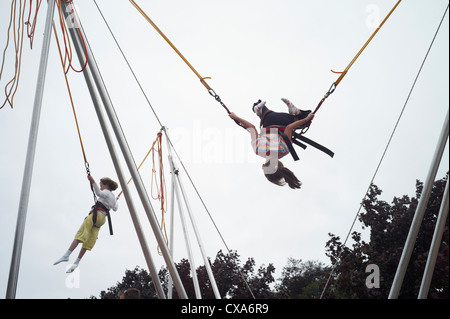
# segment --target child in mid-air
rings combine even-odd
[[[100,188],[96,183],[94,179],[91,175],[87,176],[92,185],[95,193],[98,198],[89,215],[84,220],[68,250],[63,256],[54,263],[54,266],[62,262],[67,262],[71,253],[75,250],[79,243],[83,244],[78,256],[74,263],[67,271],[69,274],[77,268],[80,261],[87,250],[91,250],[94,246],[96,242],[100,228],[105,222],[110,210],[117,211],[118,206],[116,198],[112,192],[118,188],[118,184],[109,178],[102,178],[100,181]]]
[[[265,158],[266,162],[263,166],[264,174],[269,181],[277,185],[282,186],[288,184],[291,189],[300,189],[302,184],[290,169],[285,167],[279,159],[287,155],[289,152],[288,146],[282,136],[283,133],[290,140],[295,129],[304,127],[308,123],[314,118],[314,114],[309,111],[304,111],[297,108],[287,99],[281,99],[288,107],[288,113],[280,113],[269,110],[266,106],[266,102],[259,101],[253,104],[253,111],[260,119],[261,131],[259,135],[255,126],[251,123],[239,117],[234,113],[229,114],[230,118],[241,123],[250,133],[252,138],[252,145],[256,154]]]

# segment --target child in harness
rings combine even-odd
[[[68,274],[72,272],[77,268],[80,261],[87,250],[91,250],[94,246],[96,242],[100,228],[106,221],[106,219],[109,214],[109,210],[117,211],[118,207],[116,198],[112,192],[117,189],[118,184],[109,178],[102,178],[100,181],[100,185],[99,187],[91,175],[87,176],[93,188],[94,192],[97,197],[97,202],[92,208],[89,214],[85,219],[76,234],[74,239],[66,253],[53,264],[56,265],[62,262],[67,262],[71,253],[75,250],[79,243],[82,243],[82,247],[77,258],[72,266],[67,270]]]
[[[258,134],[256,127],[251,123],[239,117],[234,113],[229,114],[230,118],[241,123],[244,127],[251,135],[253,149],[257,155],[264,157],[266,161],[263,167],[265,177],[271,182],[280,186],[288,185],[291,189],[300,189],[302,184],[294,174],[294,173],[283,165],[280,159],[290,153],[290,149],[292,149],[291,138],[295,129],[304,127],[307,124],[314,118],[314,114],[309,111],[304,111],[297,108],[287,99],[281,99],[288,106],[288,113],[270,111],[266,106],[266,102],[259,101],[253,104],[253,111],[260,119],[261,132]]]

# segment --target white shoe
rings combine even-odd
[[[69,257],[64,256],[62,257],[56,261],[53,265],[56,265],[62,262],[66,262],[69,261]]]
[[[72,273],[78,266],[78,264],[73,264],[67,269],[66,273]]]
[[[300,114],[302,111],[296,107],[295,106],[292,102],[287,99],[283,98],[281,100],[287,105],[289,112],[289,114],[294,115],[294,116]]]
[[[257,100],[259,101],[253,104],[253,109],[254,113],[258,116],[261,116],[263,112],[262,111],[265,106],[266,102],[265,101]]]

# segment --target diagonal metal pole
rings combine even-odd
[[[449,180],[447,180],[442,202],[436,223],[435,229],[432,240],[425,268],[424,274],[418,296],[418,299],[425,299],[427,298],[433,274],[442,240],[442,237],[445,230],[446,221],[448,217],[449,209]]]
[[[407,237],[397,270],[394,279],[388,298],[391,299],[397,299],[401,288],[415,243],[425,212],[426,208],[432,189],[437,172],[449,135],[449,115],[448,111],[441,132],[429,170],[418,205]]]
[[[6,296],[7,299],[14,299],[16,295],[19,269],[24,236],[25,227],[31,184],[38,133],[43,96],[48,60],[48,56],[51,39],[51,30],[56,0],[49,0],[48,5],[42,50],[39,69],[32,117],[24,172],[18,214],[13,251]]]

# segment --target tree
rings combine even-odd
[[[360,214],[359,219],[365,227],[370,229],[370,242],[366,243],[361,238],[361,233],[352,232],[353,243],[352,248],[344,247],[337,236],[329,234],[331,238],[326,244],[326,253],[335,269],[332,279],[332,285],[327,292],[326,297],[331,298],[387,298],[391,287],[415,211],[423,189],[423,183],[416,181],[416,198],[409,198],[409,196],[395,197],[391,205],[377,198],[382,192],[376,185],[372,185],[366,198],[363,202],[364,212]],[[448,173],[444,178],[435,182],[433,188],[403,283],[399,298],[417,298],[436,222],[444,191],[448,178]],[[449,261],[448,248],[449,238],[448,217],[442,241],[428,298],[449,298]],[[375,264],[380,268],[380,289],[368,289],[365,284],[365,280],[368,275],[365,271],[368,264]],[[340,252],[340,262],[336,263]]]
[[[422,182],[416,181],[416,197],[403,196],[394,198],[391,204],[379,199],[382,192],[376,185],[371,185],[368,193],[362,204],[364,210],[359,216],[362,225],[370,230],[370,242],[363,241],[361,233],[354,232],[350,235],[353,241],[351,247],[344,246],[339,237],[330,233],[325,252],[331,262],[331,267],[315,261],[304,261],[290,258],[273,290],[271,286],[275,281],[273,275],[275,271],[274,264],[262,265],[257,269],[255,259],[250,258],[242,265],[236,250],[226,254],[219,250],[214,261],[210,263],[221,297],[226,298],[289,298],[315,299],[320,297],[330,276],[330,283],[324,291],[324,298],[372,298],[387,299],[411,223],[423,189]],[[435,182],[402,287],[399,298],[417,298],[418,293],[446,183],[448,179],[448,173],[444,178]],[[447,217],[445,229],[428,298],[449,298],[449,222]],[[148,272],[137,267],[133,270],[127,270],[121,282],[100,293],[101,299],[116,298],[119,291],[129,288],[139,288],[142,298],[158,298]],[[195,298],[194,286],[192,280],[190,264],[187,259],[182,259],[176,266],[187,294],[189,298]],[[205,266],[201,266],[196,270],[203,299],[215,298]],[[366,271],[368,265],[376,265],[379,270],[380,288],[368,288],[365,283],[369,275]],[[168,290],[168,271],[164,266],[159,272],[159,279],[166,294]],[[175,291],[174,298],[179,298]]]
[[[236,252],[232,252],[226,255],[220,250],[211,266],[220,294],[222,298],[252,298],[252,293],[257,299],[268,298],[273,298],[274,294],[270,288],[270,284],[274,282],[273,274],[276,268],[271,264],[266,267],[262,264],[255,273],[255,262],[253,258],[249,258],[243,266],[240,266],[239,256]],[[118,299],[118,291],[130,288],[136,288],[140,290],[142,299],[156,299],[157,295],[150,276],[147,271],[136,266],[134,270],[126,270],[125,275],[120,282],[104,291],[100,291],[100,299]],[[179,275],[186,292],[188,298],[195,298],[195,292],[191,274],[190,264],[187,259],[182,259],[176,266]],[[200,266],[196,270],[203,299],[210,299],[215,298],[212,288],[205,266]],[[167,294],[169,274],[167,268],[163,267],[159,272],[159,279],[163,285],[163,289]],[[174,289],[173,296],[174,299],[179,298],[177,293]],[[252,292],[251,294],[248,288],[247,283]]]
[[[126,270],[125,275],[122,279],[122,282],[117,282],[117,284],[107,289],[107,291],[101,291],[100,295],[100,299],[119,299],[118,295],[119,291],[123,291],[130,288],[136,288],[140,290],[141,295],[141,299],[156,299],[157,297],[156,291],[152,283],[151,277],[147,271],[136,266],[134,270]],[[92,299],[96,297],[91,296]]]
[[[312,261],[302,262],[302,259],[297,260],[289,257],[287,265],[282,269],[282,277],[279,279],[280,283],[276,285],[277,295],[278,298],[289,299],[318,299],[327,279],[327,275],[330,271],[330,267],[326,267],[323,263],[316,261]]]
[[[274,281],[273,274],[276,268],[271,264],[266,267],[263,265],[259,267],[255,274],[255,259],[249,258],[243,266],[240,266],[239,255],[235,251],[228,254],[224,254],[221,249],[217,254],[215,260],[210,265],[220,294],[222,298],[252,298],[252,293],[257,299],[266,298],[272,298],[273,294],[270,288],[270,284]],[[199,266],[196,271],[203,299],[211,299],[215,298],[212,288],[205,266]],[[178,268],[180,264],[176,264],[179,272],[187,294],[189,298],[195,298],[195,293],[190,268],[189,261],[183,260],[184,268]],[[179,297],[174,292],[175,299]]]

